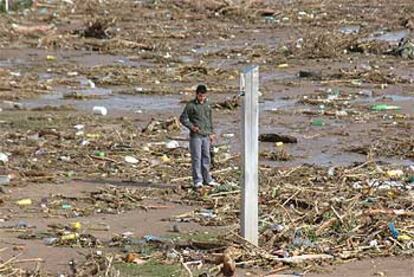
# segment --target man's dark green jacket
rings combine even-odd
[[[207,136],[213,133],[212,116],[212,111],[210,105],[207,100],[202,104],[196,99],[195,99],[187,103],[180,117],[180,122],[191,131],[190,135],[192,136],[199,135],[203,136]],[[196,126],[201,130],[197,133],[195,133],[191,130],[193,126]]]

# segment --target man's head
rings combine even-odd
[[[196,98],[200,103],[204,103],[207,97],[207,89],[206,85],[202,84],[201,84],[197,86],[196,91]]]

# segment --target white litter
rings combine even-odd
[[[84,129],[85,125],[82,124],[78,124],[74,126],[75,129],[80,130]]]
[[[171,149],[175,149],[181,146],[179,144],[177,141],[173,140],[170,141],[169,140],[166,144],[166,148]]]
[[[125,158],[124,158],[126,162],[133,164],[135,164],[139,162],[135,157],[129,156],[125,156]]]
[[[225,138],[231,138],[235,136],[233,133],[229,133],[221,135]]]
[[[99,115],[106,116],[108,112],[106,108],[102,106],[97,106],[93,107],[93,113]]]
[[[4,153],[0,152],[0,162],[5,163],[9,162],[8,161],[8,156]]]
[[[90,88],[94,89],[96,86],[94,82],[88,79],[88,83],[90,87]]]

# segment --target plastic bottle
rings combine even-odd
[[[313,127],[314,126],[320,127],[325,126],[325,122],[321,119],[314,119],[314,121],[313,119],[311,123]]]
[[[106,116],[108,112],[106,108],[102,106],[94,106],[93,109],[93,113],[99,115]]]
[[[398,239],[399,233],[399,232],[395,227],[394,223],[390,222],[389,224],[388,222],[388,227],[391,234],[394,239]]]
[[[20,206],[25,206],[30,205],[32,204],[32,200],[28,198],[24,199],[23,199],[16,201],[16,204]]]

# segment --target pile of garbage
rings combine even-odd
[[[254,261],[254,264],[271,267],[279,263],[317,265],[313,260],[341,261],[369,256],[412,255],[414,251],[414,232],[413,225],[414,211],[412,205],[414,195],[413,168],[395,169],[379,166],[372,162],[367,162],[354,167],[333,167],[328,169],[306,166],[301,166],[286,170],[270,168],[262,168],[260,172],[259,203],[260,213],[259,217],[260,247],[255,247],[244,243],[238,236],[237,228],[232,231],[225,241],[239,242],[238,247],[242,254],[235,260],[239,262]],[[176,221],[196,220],[200,224],[230,226],[238,222],[238,213],[234,212],[240,207],[239,190],[222,193],[212,192],[203,198],[203,206],[209,209],[196,213],[175,217]],[[200,222],[199,217],[205,219]]]
[[[404,59],[414,59],[414,44],[411,40],[407,38],[403,38],[400,42],[398,46],[394,49],[395,54],[400,56]]]
[[[359,146],[351,147],[349,151],[369,156],[373,158],[380,157],[398,157],[406,159],[414,159],[414,140],[412,137],[398,136],[399,137],[394,136],[390,139],[391,138],[383,139],[385,138],[380,138],[372,143]]]
[[[115,256],[100,252],[86,262],[98,259],[108,266],[125,263],[140,264],[151,263],[154,259],[161,264],[180,264],[182,272],[223,272],[232,268],[234,274],[235,264],[257,265],[266,270],[285,270],[291,267],[311,269],[315,269],[323,265],[341,262],[357,258],[414,254],[414,232],[413,225],[414,211],[412,205],[414,194],[414,169],[410,167],[397,169],[378,165],[371,161],[352,167],[333,167],[328,169],[309,166],[301,166],[284,170],[264,167],[260,169],[259,213],[259,230],[260,234],[259,247],[246,243],[238,234],[238,210],[240,203],[240,189],[237,184],[228,183],[224,186],[198,194],[183,192],[183,198],[204,208],[170,218],[174,225],[173,232],[177,235],[162,237],[147,235],[142,238],[135,238],[129,234],[123,234],[101,243],[114,250],[121,249]],[[207,238],[187,238],[180,230],[180,222],[194,221],[204,225],[225,226],[226,234]],[[54,243],[61,246],[63,230],[72,230],[78,226],[53,226],[61,236]],[[75,243],[87,242],[91,243],[90,237],[72,235]],[[239,178],[238,174],[230,174],[226,180]],[[85,248],[94,244],[84,244]]]

